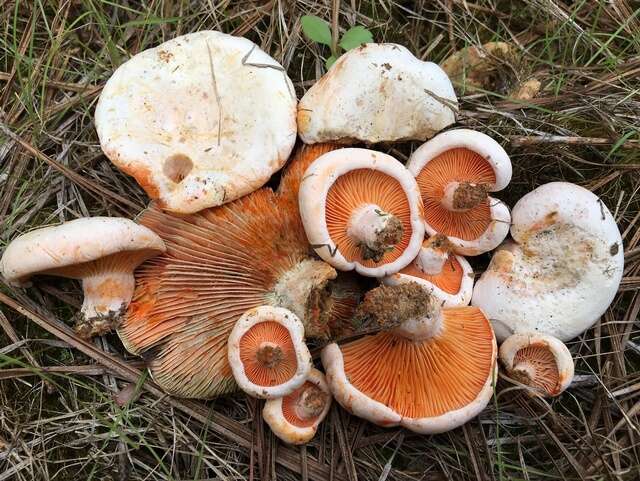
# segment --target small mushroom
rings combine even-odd
[[[322,361],[332,393],[337,401],[350,412],[381,426],[403,426],[413,431],[424,434],[445,432],[463,424],[483,410],[492,396],[496,364],[497,347],[491,325],[480,309],[472,307],[441,308],[437,299],[430,297],[418,284],[410,283],[397,286],[383,286],[370,291],[365,298],[371,316],[379,318],[380,325],[387,330],[341,345],[333,342],[322,350]],[[396,299],[413,298],[414,306],[396,306]]]
[[[423,211],[419,190],[415,180],[402,164],[389,155],[366,149],[346,148],[329,152],[319,157],[305,172],[299,191],[300,212],[308,239],[318,255],[328,263],[340,270],[354,270],[365,276],[380,277],[392,274],[409,264],[418,253],[424,236]]]
[[[445,236],[438,234],[424,241],[422,248],[414,261],[397,273],[382,279],[383,284],[394,285],[410,282],[415,282],[419,284],[434,297],[447,307],[468,305],[471,299],[474,279],[473,269],[464,257],[453,254],[451,245]]]
[[[553,397],[561,394],[572,382],[574,375],[574,364],[571,354],[565,344],[553,336],[542,334],[533,334],[515,334],[507,338],[499,348],[499,357],[506,370],[509,377],[523,384],[528,385],[544,395]]]
[[[131,300],[134,290],[134,269],[144,261],[165,251],[165,244],[152,230],[124,218],[92,217],[73,220],[59,225],[34,230],[15,239],[7,246],[0,262],[0,270],[4,278],[12,284],[25,286],[33,275],[39,274],[57,276],[82,280],[84,299],[75,328],[77,333],[84,338],[105,334],[118,325],[122,314]]]
[[[121,170],[134,177],[152,199],[156,199],[163,209],[180,213],[192,213],[208,207],[221,205],[258,189],[284,164],[292,150],[296,139],[296,98],[292,84],[282,66],[249,40],[215,31],[203,31],[180,36],[136,55],[117,69],[102,90],[95,114],[96,127],[102,148],[108,158]]]
[[[252,396],[263,399],[271,399],[288,395],[303,385],[312,367],[311,356],[304,340],[304,326],[295,314],[284,308],[268,306],[260,306],[246,312],[236,323],[229,337],[228,344],[228,359],[235,381],[242,390]]]
[[[297,119],[299,135],[306,144],[333,141],[350,144],[355,140],[371,143],[405,140],[425,140],[454,122],[458,104],[452,84],[447,76],[438,65],[417,59],[405,47],[394,44],[367,44],[343,54],[325,75],[307,91],[299,103]]]
[[[277,437],[289,444],[304,444],[310,441],[315,434],[320,423],[324,420],[330,409],[332,399],[331,394],[323,373],[313,368],[302,386],[286,396],[267,400],[263,409],[263,418]]]
[[[501,243],[508,233],[511,220],[508,207],[504,203],[489,196],[488,193],[504,189],[511,181],[512,169],[509,157],[498,143],[483,133],[465,129],[455,129],[438,135],[418,148],[411,157],[407,166],[418,182],[425,208],[425,224],[428,235],[439,233],[447,236],[454,246],[456,253],[464,255],[478,255],[493,249]]]
[[[545,333],[565,342],[581,334],[593,325],[613,301],[622,277],[624,260],[621,236],[614,219],[602,200],[588,190],[574,184],[563,182],[552,182],[541,186],[521,198],[513,208],[511,234],[513,241],[506,241],[495,253],[488,268],[474,286],[472,304],[482,309],[491,319],[498,339],[502,341],[514,333]]]

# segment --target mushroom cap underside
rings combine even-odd
[[[515,334],[507,338],[501,345],[499,351],[500,360],[509,375],[517,380],[533,387],[545,394],[551,396],[556,396],[560,394],[571,384],[574,374],[574,363],[570,352],[564,343],[552,336],[534,333]]]
[[[228,358],[234,378],[242,390],[253,396],[267,399],[285,396],[301,386],[305,381],[311,368],[311,357],[304,339],[304,326],[294,313],[284,308],[268,306],[260,306],[246,312],[236,323],[230,334],[228,342]]]
[[[306,171],[299,192],[300,212],[308,239],[318,255],[327,262],[341,270],[354,270],[363,275],[378,277],[393,273],[405,266],[418,254],[424,235],[423,214],[422,204],[416,182],[404,166],[392,157],[382,153],[366,149],[344,148],[329,152],[316,159]],[[389,215],[398,221],[400,235],[394,245],[383,252],[379,258],[367,257],[361,241],[352,234],[353,220],[361,208],[371,208],[382,218]]]
[[[382,426],[401,425],[421,433],[443,432],[457,427],[476,415],[486,406],[492,394],[497,347],[491,326],[480,310],[472,307],[443,308],[443,325],[438,336],[424,341],[413,341],[387,332],[365,337],[344,345],[331,344],[323,350],[322,359],[330,386],[336,400],[352,413]]]

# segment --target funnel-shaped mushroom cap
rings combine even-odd
[[[440,134],[424,144],[413,153],[407,166],[417,180],[425,207],[426,230],[431,235],[438,233],[447,236],[454,246],[457,253],[464,255],[477,255],[493,249],[501,243],[508,233],[511,218],[507,206],[486,194],[504,189],[511,180],[512,170],[510,159],[498,143],[485,134],[467,129],[457,129]]]
[[[142,262],[165,251],[165,244],[153,231],[130,220],[122,218],[93,217],[73,220],[57,226],[47,227],[32,231],[17,238],[8,245],[0,261],[0,270],[7,281],[17,285],[25,285],[31,276],[39,274],[58,276],[82,280],[84,295],[84,300],[76,329],[84,337],[106,333],[118,322],[120,316],[132,298],[134,287],[133,271]]]
[[[230,334],[228,342],[228,359],[234,378],[241,389],[251,396],[264,399],[270,399],[287,395],[303,385],[312,367],[310,354],[304,340],[304,326],[294,313],[286,309],[269,306],[261,306],[247,312],[238,320]]]
[[[204,31],[181,36],[138,54],[117,69],[104,87],[95,114],[96,127],[103,151],[116,166],[136,179],[152,199],[157,199],[162,207],[173,212],[189,213],[228,202],[259,188],[284,164],[294,145],[296,137],[296,99],[292,85],[282,66],[249,40],[213,31]]]
[[[530,333],[526,334],[515,334],[507,338],[499,348],[499,357],[507,372],[510,377],[522,383],[530,386],[547,396],[559,396],[571,383],[574,376],[574,364],[571,354],[565,344],[553,336],[542,334]]]
[[[424,237],[423,210],[419,191],[415,180],[402,164],[389,155],[367,149],[345,148],[326,153],[313,162],[306,172],[300,186],[299,197],[300,212],[308,240],[321,258],[340,270],[354,270],[363,275],[377,277],[392,274],[409,264],[417,255]]]
[[[612,302],[621,280],[624,260],[621,235],[609,210],[597,196],[582,187],[564,182],[553,182],[539,187],[519,200],[513,210],[511,234],[515,242],[505,242],[494,255],[488,268],[475,285],[471,304],[481,307],[491,320],[499,340],[503,340],[513,333],[528,333],[533,332],[549,334],[564,342],[579,335],[592,326]]]
[[[297,117],[299,134],[305,143],[314,143],[330,141],[351,142],[355,140],[371,143],[413,139],[425,140],[455,121],[457,101],[452,84],[440,67],[433,63],[420,61],[404,47],[396,44],[367,44],[343,54],[327,73],[304,95],[299,104]]]
[[[396,329],[364,337],[344,345],[330,344],[322,351],[322,360],[333,396],[341,405],[354,414],[382,426],[400,425],[420,433],[439,433],[458,427],[482,411],[491,398],[496,365],[497,347],[490,323],[479,309],[472,307],[455,307],[429,312],[426,318],[406,320]]]
[[[267,400],[263,409],[263,418],[277,437],[289,444],[303,444],[309,442],[315,434],[319,425],[329,412],[332,399],[331,394],[323,373],[316,369],[311,369],[305,383],[290,394],[283,397]]]
[[[409,282],[414,282],[420,285],[430,294],[441,302],[443,306],[450,307],[468,305],[471,299],[474,279],[473,269],[464,257],[453,254],[449,248],[450,244],[446,237],[439,235],[435,235],[425,241],[418,255],[414,261],[397,273],[382,279],[383,283],[387,285],[396,285]]]

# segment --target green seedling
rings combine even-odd
[[[328,46],[331,50],[331,55],[325,61],[326,68],[329,69],[337,59],[344,51],[348,51],[365,43],[369,43],[373,42],[373,35],[369,30],[362,26],[356,26],[352,27],[342,36],[337,45],[333,45],[331,27],[325,20],[313,15],[304,15],[301,19],[302,29],[307,38],[320,44]]]

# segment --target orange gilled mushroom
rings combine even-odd
[[[383,278],[382,282],[387,285],[395,285],[410,282],[415,282],[421,285],[424,289],[441,302],[443,306],[450,307],[468,305],[471,299],[473,288],[474,274],[471,266],[464,257],[453,254],[451,244],[444,235],[438,234],[424,241],[423,245],[417,257],[413,262],[396,274]]]
[[[574,363],[570,352],[564,343],[553,336],[537,333],[525,333],[523,334],[513,334],[504,341],[500,347],[499,354],[500,360],[510,377],[532,388],[546,396],[559,396],[571,383],[574,376]]]
[[[169,393],[182,397],[209,398],[234,390],[235,384],[227,359],[227,342],[229,334],[238,318],[247,310],[263,305],[279,306],[292,310],[304,324],[307,337],[327,337],[332,324],[338,321],[333,316],[348,317],[350,307],[355,301],[343,298],[350,294],[336,288],[335,304],[329,281],[337,275],[331,266],[315,258],[307,240],[295,202],[268,189],[261,189],[247,196],[220,207],[182,216],[163,212],[153,206],[144,213],[139,222],[158,233],[168,246],[166,253],[142,265],[136,273],[137,283],[133,300],[118,332],[126,348],[133,353],[146,355],[153,379]]]
[[[457,253],[464,255],[477,255],[493,249],[506,237],[510,226],[510,215],[508,207],[502,202],[488,196],[488,192],[498,191],[506,187],[511,179],[512,169],[509,157],[498,143],[485,134],[467,129],[455,129],[438,135],[424,144],[413,153],[407,166],[416,178],[424,201],[426,230],[431,235],[438,233],[446,235],[453,244]]]
[[[332,393],[337,401],[350,412],[381,426],[403,426],[418,433],[437,433],[447,431],[463,424],[483,410],[492,396],[496,364],[497,347],[491,325],[480,309],[468,307],[440,308],[439,302],[414,283],[395,286],[383,286],[370,291],[365,298],[371,316],[376,317],[381,325],[390,329],[341,345],[333,343],[323,349],[322,360]],[[414,298],[414,306],[397,306],[397,299],[405,299]]]
[[[424,236],[423,209],[419,190],[415,180],[402,164],[389,155],[367,149],[345,148],[329,152],[316,159],[305,172],[299,190],[300,213],[309,241],[321,258],[338,269],[347,271],[354,270],[363,275],[377,277],[392,274],[409,264],[418,253]]]
[[[234,378],[241,389],[251,396],[263,399],[271,399],[288,395],[303,385],[312,367],[310,354],[304,339],[304,327],[296,315],[287,309],[269,306],[260,306],[246,312],[236,323],[228,338],[228,359]]]
[[[304,444],[311,440],[315,434],[319,425],[329,412],[332,399],[331,394],[323,373],[316,369],[311,369],[304,384],[291,393],[283,397],[267,400],[263,409],[263,417],[275,435],[287,443],[294,444]]]

